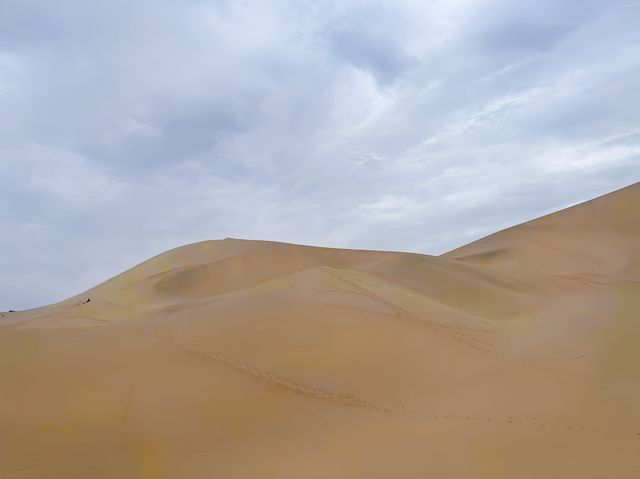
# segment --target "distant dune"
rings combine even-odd
[[[192,244],[163,253],[78,296],[44,308],[4,314],[0,321],[0,478],[190,478],[290,478],[443,479],[640,478],[640,183],[588,202],[497,233],[441,256],[389,252],[331,249],[270,242],[229,239]]]

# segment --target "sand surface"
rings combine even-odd
[[[5,315],[0,320],[0,478],[154,478],[360,478],[375,479],[518,478],[640,478],[640,183],[608,195],[495,234],[441,256],[319,248],[278,243],[229,239],[194,244],[168,251],[76,297],[47,307]]]

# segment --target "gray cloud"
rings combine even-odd
[[[640,40],[637,34],[640,6],[629,2],[569,1],[516,2],[505,0],[419,2],[415,0],[320,2],[308,0],[282,0],[233,2],[198,0],[85,1],[0,0],[0,209],[0,309],[31,307],[70,296],[156,253],[186,242],[231,236],[337,246],[440,253],[491,232],[638,181],[640,171]]]

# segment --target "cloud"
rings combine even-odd
[[[623,1],[543,1],[524,4],[510,0],[397,0],[318,2],[309,0],[229,1],[197,0],[84,1],[0,0],[0,229],[0,309],[17,309],[63,299],[166,249],[191,241],[231,236],[348,247],[405,250],[440,253],[494,231],[637,181],[640,174],[640,88],[640,48],[637,28],[640,10]]]

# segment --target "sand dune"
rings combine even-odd
[[[500,232],[441,256],[321,248],[269,242],[229,239],[199,243],[168,251],[74,298],[44,308],[7,314],[0,320],[0,477],[12,478],[466,478],[639,478],[640,470],[640,183],[616,192]]]

